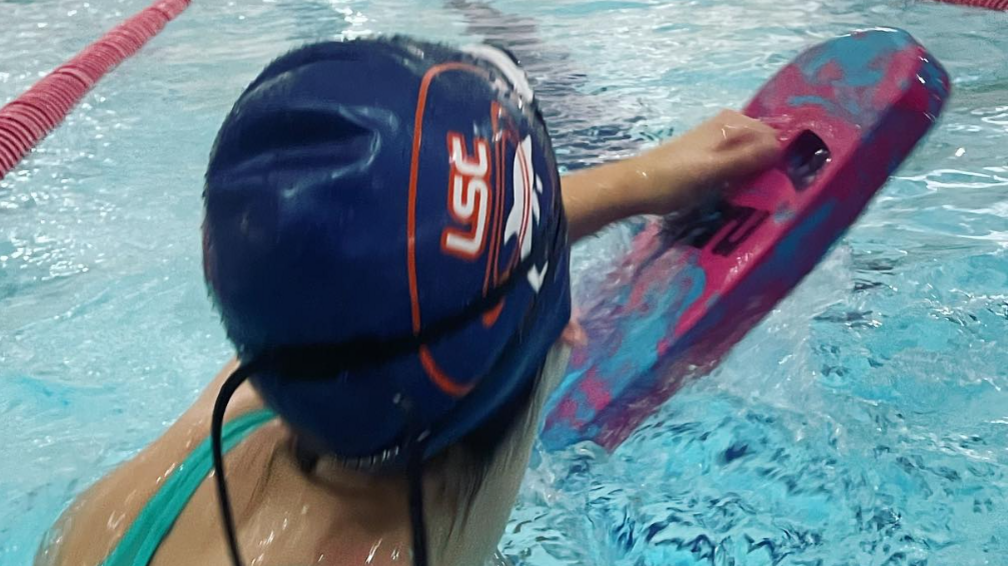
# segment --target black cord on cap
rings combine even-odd
[[[236,391],[252,374],[256,370],[255,363],[240,366],[229,376],[221,387],[214,405],[211,424],[211,437],[214,469],[220,509],[223,518],[226,535],[233,564],[237,566],[244,566],[238,545],[234,518],[224,474],[222,438],[223,425],[226,408],[230,400]]]
[[[258,369],[260,364],[253,362],[238,367],[223,383],[214,404],[211,423],[211,437],[213,461],[219,506],[223,520],[229,550],[234,566],[244,566],[237,539],[237,532],[224,472],[222,435],[224,419],[227,406],[237,389]],[[416,427],[410,427],[413,429],[407,441],[407,463],[406,468],[411,525],[413,532],[413,566],[428,566],[427,534],[424,516],[423,485],[423,466],[424,444]],[[408,403],[403,403],[410,423],[415,422],[409,413]]]
[[[409,495],[410,516],[413,535],[413,566],[428,566],[427,534],[424,516],[423,487],[423,449],[419,446],[413,446],[408,457],[407,476]]]

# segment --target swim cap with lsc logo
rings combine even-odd
[[[468,434],[532,380],[570,317],[568,241],[557,168],[547,130],[522,72],[504,52],[484,45],[461,51],[430,43],[398,38],[317,44],[294,51],[270,64],[240,97],[221,128],[208,167],[205,196],[204,268],[210,291],[242,363],[232,386],[249,376],[269,406],[310,442],[352,465],[371,468],[407,465],[411,457],[421,462]],[[227,391],[222,392],[218,420],[222,420]]]

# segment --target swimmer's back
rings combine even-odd
[[[276,418],[258,428],[226,455],[228,478],[243,548],[254,564],[291,566],[325,564],[403,564],[411,541],[405,502],[381,494],[395,491],[380,488],[379,481],[361,477],[357,485],[334,485],[315,481],[301,471],[291,449],[291,433]],[[234,369],[230,364],[182,417],[155,442],[99,482],[74,502],[54,529],[53,544],[41,550],[35,563],[39,566],[101,566],[170,474],[208,437],[212,404],[223,378]],[[200,564],[210,566],[231,564],[210,476],[201,483],[158,548],[150,565]],[[228,409],[228,420],[261,408],[259,397],[249,386],[241,388]]]

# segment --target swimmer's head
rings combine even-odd
[[[210,291],[241,360],[266,402],[315,445],[355,466],[373,467],[401,465],[408,451],[427,459],[473,432],[529,387],[570,317],[567,234],[557,168],[547,131],[522,71],[505,52],[484,45],[463,51],[402,38],[318,44],[296,50],[270,64],[243,93],[224,122],[211,155],[205,191],[204,268]]]

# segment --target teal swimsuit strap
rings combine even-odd
[[[197,446],[170,476],[140,512],[117,546],[101,566],[148,566],[162,541],[167,535],[197,489],[212,470],[213,466],[211,439],[207,438]],[[262,425],[275,418],[275,414],[267,410],[261,410],[237,417],[224,425],[222,433],[222,446],[225,454]]]

